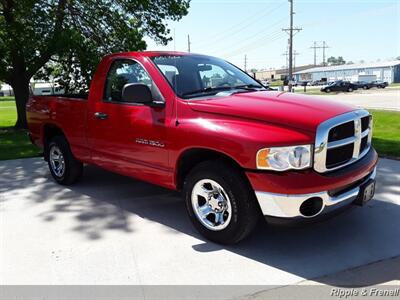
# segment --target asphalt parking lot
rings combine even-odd
[[[293,228],[272,227],[262,223],[251,237],[238,245],[226,247],[210,243],[197,234],[187,218],[183,202],[177,193],[107,172],[94,167],[86,167],[83,181],[71,187],[62,187],[53,182],[42,158],[0,161],[0,284],[24,284],[28,285],[49,284],[220,284],[282,285],[294,284],[307,280],[319,281],[325,284],[336,284],[328,278],[318,280],[323,276],[343,271],[400,255],[400,161],[380,159],[378,170],[378,184],[376,198],[363,208],[356,207],[333,219],[317,224]],[[372,285],[400,278],[389,278],[394,272],[373,276]],[[388,269],[399,270],[399,259],[397,263],[388,265]]]

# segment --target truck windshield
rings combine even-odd
[[[178,96],[185,99],[214,95],[222,91],[229,91],[233,93],[240,92],[248,92],[262,90],[266,90],[263,86],[246,73],[226,61],[212,57],[200,55],[162,55],[152,57],[152,60],[167,80]]]

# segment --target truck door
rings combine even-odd
[[[168,167],[168,154],[166,148],[166,107],[152,107],[137,103],[124,102],[122,98],[122,87],[128,83],[143,83],[149,86],[155,99],[159,101],[163,101],[161,94],[146,70],[138,61],[128,58],[116,58],[112,62],[106,76],[103,92],[95,94],[98,99],[91,99],[88,120],[88,142],[91,149],[91,156],[94,163],[105,168],[127,175],[137,177],[149,181],[156,176],[172,176],[172,172]]]

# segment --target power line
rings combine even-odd
[[[264,20],[264,18],[275,11],[281,7],[285,3],[280,3],[279,5],[267,11],[262,11],[262,10],[258,13],[254,14],[249,18],[247,18],[240,22],[235,24],[228,29],[220,32],[214,35],[209,36],[202,42],[196,43],[192,43],[196,46],[209,46],[209,44],[218,41],[223,40],[227,37],[231,37],[231,36],[241,32],[249,27],[254,28],[255,23],[254,19],[257,22]]]
[[[272,33],[268,36],[264,37],[261,41],[260,39],[252,42],[243,46],[239,46],[241,47],[224,54],[223,57],[232,56],[234,56],[242,53],[244,50],[253,51],[261,47],[263,47],[283,37],[280,33],[280,31],[276,31],[278,32]],[[267,43],[263,42],[263,40],[267,40]]]

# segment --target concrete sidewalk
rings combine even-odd
[[[287,285],[312,280],[326,284],[336,284],[335,280],[324,276],[400,255],[400,161],[381,159],[379,163],[377,195],[365,208],[355,208],[337,217],[322,223],[298,228],[279,228],[261,224],[251,238],[236,246],[226,247],[214,244],[205,240],[194,231],[186,215],[184,204],[176,193],[92,167],[86,167],[82,181],[71,187],[63,187],[56,184],[51,179],[45,163],[39,158],[0,162],[0,284],[196,284]],[[371,284],[376,284],[397,279],[381,275],[373,277]]]

